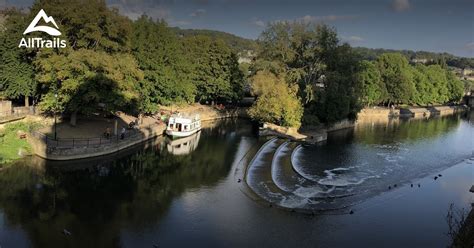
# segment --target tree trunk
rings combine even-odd
[[[72,126],[76,126],[77,120],[77,111],[75,111],[71,113],[70,120],[70,125]]]
[[[24,105],[25,107],[29,107],[29,98],[30,97],[26,96],[24,98]]]

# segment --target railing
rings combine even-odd
[[[140,127],[139,129],[129,129],[124,133],[123,138],[121,134],[117,135],[112,135],[108,137],[102,136],[104,137],[84,138],[59,138],[55,139],[38,131],[34,130],[30,130],[30,134],[36,138],[44,142],[48,147],[55,148],[84,148],[93,147],[95,148],[106,145],[115,144],[138,137],[143,134],[142,130],[156,128],[161,124],[155,123],[144,127]]]

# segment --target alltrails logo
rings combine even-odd
[[[39,31],[44,32],[52,36],[58,36],[62,33],[58,30],[58,26],[52,17],[47,15],[43,9],[41,9],[30,24],[23,33],[24,35],[32,32]],[[59,38],[54,38],[51,40],[40,38],[22,38],[18,47],[33,48],[66,48],[66,41]],[[42,18],[45,23],[52,23],[55,27],[37,25],[38,23]]]

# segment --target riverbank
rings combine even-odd
[[[356,121],[352,121],[347,119],[335,123],[329,126],[319,125],[321,126],[309,126],[298,129],[291,127],[284,127],[269,123],[264,123],[263,127],[260,128],[259,133],[262,136],[275,136],[288,139],[295,141],[302,141],[311,144],[322,142],[327,140],[327,133],[330,132],[354,127],[359,123],[373,123],[386,122],[390,119],[399,118],[427,118],[441,116],[451,115],[467,111],[469,108],[465,106],[434,106],[432,107],[410,107],[395,109],[378,107],[366,108],[362,109],[359,113]]]
[[[35,118],[23,118],[14,122],[0,125],[0,166],[10,163],[16,160],[32,154],[32,150],[31,146],[27,141],[28,130],[41,127],[44,123],[40,122]]]
[[[54,125],[50,125],[41,129],[37,132],[31,133],[28,137],[29,144],[31,144],[33,152],[40,157],[51,160],[68,160],[81,159],[100,156],[115,153],[153,138],[163,135],[166,128],[165,124],[159,120],[149,117],[142,118],[142,122],[137,128],[127,131],[126,136],[123,140],[117,135],[113,135],[109,138],[103,137],[104,130],[112,130],[121,129],[137,118],[120,112],[115,119],[98,118],[79,120],[77,126],[72,127],[65,123],[59,124],[57,129],[58,139],[52,138],[55,131]],[[171,108],[161,107],[162,111],[167,112],[179,112],[185,114],[199,114],[203,122],[207,122],[229,118],[247,118],[245,109],[241,108],[224,108],[222,107],[195,104],[177,108]]]

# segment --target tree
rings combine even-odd
[[[61,0],[36,0],[31,8],[29,20],[33,19],[40,9],[44,9],[48,15],[53,16],[62,33],[62,37],[66,38],[69,47],[75,50],[82,49],[88,49],[104,51],[109,53],[130,51],[130,38],[132,25],[130,20],[126,17],[119,14],[118,10],[107,8],[106,0],[83,0],[79,1]]]
[[[415,86],[413,82],[413,77],[410,70],[410,67],[406,58],[402,55],[398,53],[385,53],[378,57],[377,62],[377,66],[380,72],[383,81],[387,89],[389,105],[390,103],[409,104],[413,98],[413,93],[415,90]]]
[[[26,15],[17,10],[9,10],[5,13],[7,17],[4,26],[4,30],[0,34],[0,93],[9,98],[13,99],[24,98],[25,106],[29,106],[29,98],[36,94],[37,83],[34,79],[34,69],[31,61],[34,54],[30,51],[18,48],[18,43],[22,36],[22,32],[27,23]]]
[[[456,76],[453,72],[449,71],[446,71],[446,76],[447,80],[449,96],[449,101],[454,102],[459,102],[463,96],[464,94],[464,85],[462,81],[458,78]]]
[[[360,63],[360,70],[356,76],[359,83],[362,88],[361,97],[361,103],[365,106],[369,106],[376,105],[382,102],[386,94],[386,88],[382,81],[380,73],[375,64],[371,62],[365,60]]]
[[[244,82],[243,75],[238,66],[237,58],[228,46],[221,40],[214,40],[205,36],[193,36],[183,39],[186,46],[187,59],[192,63],[191,78],[196,87],[196,101],[232,101],[239,100],[243,95],[242,87]]]
[[[418,64],[412,69],[412,73],[415,86],[416,90],[413,95],[413,102],[419,105],[425,106],[434,102],[434,98],[431,93],[431,88],[433,87],[428,78],[426,74],[427,67],[426,66],[421,64]]]
[[[261,122],[266,122],[275,123],[279,125],[290,127],[299,127],[301,124],[301,118],[303,114],[303,108],[300,101],[297,96],[297,90],[296,85],[288,86],[282,76],[277,76],[270,72],[266,71],[258,71],[252,78],[252,92],[259,97],[248,112],[251,117],[252,118]]]
[[[185,55],[184,44],[180,42],[172,31],[164,21],[154,21],[147,16],[143,16],[134,22],[133,29],[132,51],[139,64],[140,68],[144,73],[144,80],[140,81],[142,105],[140,110],[145,113],[151,113],[156,111],[159,104],[168,105],[174,103],[186,103],[193,102],[196,94],[196,86],[191,82],[190,73],[192,68]]]
[[[140,93],[139,88],[136,82],[143,80],[143,74],[133,57],[127,54],[122,54],[110,55],[102,51],[94,51],[86,49],[82,49],[75,51],[70,51],[63,54],[53,54],[37,60],[35,65],[38,71],[37,80],[50,89],[41,99],[40,107],[46,111],[63,111],[71,114],[71,124],[75,125],[77,113],[88,114],[95,111],[99,108],[104,108],[109,111],[120,110],[127,110],[132,113],[137,109]]]
[[[446,71],[443,69],[438,65],[431,65],[427,67],[426,71],[426,75],[431,85],[430,91],[432,99],[432,103],[439,104],[447,102],[449,100],[449,96],[448,85],[446,75]]]
[[[358,100],[359,94],[354,74],[358,70],[356,58],[347,44],[340,44],[334,29],[325,25],[300,22],[277,22],[271,24],[264,30],[259,38],[259,51],[253,71],[266,70],[278,75],[285,75],[285,80],[288,85],[298,85],[298,95],[304,105],[303,123],[307,125],[317,124],[321,121],[326,122],[334,122],[346,118],[354,118],[359,108]]]

